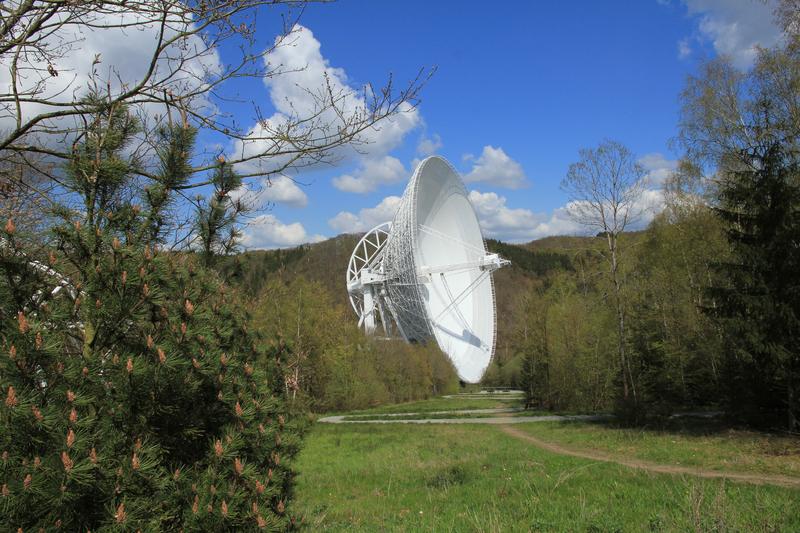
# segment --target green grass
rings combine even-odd
[[[521,413],[483,413],[434,412],[430,413],[419,413],[403,415],[393,415],[383,414],[367,415],[347,416],[343,417],[345,421],[397,421],[423,419],[461,419],[466,418],[470,419],[477,418],[485,418],[503,416],[515,416]],[[532,412],[523,412],[526,416],[531,416]]]
[[[399,415],[395,414],[368,414],[348,415],[343,418],[344,421],[396,421],[426,419],[472,419],[485,418],[508,417],[552,416],[555,413],[549,411],[531,410],[489,413],[465,413],[454,410],[455,411],[435,412],[424,412],[403,414]],[[580,413],[558,413],[567,416]]]
[[[728,471],[779,474],[800,477],[800,439],[754,432],[715,427],[713,422],[687,420],[683,424],[668,431],[618,428],[610,423],[550,422],[523,424],[518,427],[544,440],[561,444],[570,448],[600,450],[614,455],[641,459],[661,463]]]
[[[512,417],[551,416],[555,415],[568,416],[590,414],[582,412],[561,412],[555,413],[551,411],[535,410],[523,410],[507,412],[485,413],[467,413],[456,410],[436,412],[426,412],[422,411],[414,413],[396,414],[387,413],[375,414],[353,414],[345,415],[343,421],[396,421],[426,419],[462,419],[506,417]]]
[[[438,398],[398,404],[387,405],[365,410],[348,412],[347,414],[373,414],[396,413],[418,413],[438,411],[496,408],[517,407],[521,406],[521,399],[518,397],[496,399],[490,398],[462,399],[464,398]]]
[[[656,475],[616,465],[551,454],[507,435],[495,426],[343,425],[316,424],[308,436],[295,465],[298,475],[295,499],[291,512],[300,516],[309,531],[701,531],[800,531],[800,490],[667,475]],[[571,424],[571,431],[584,432],[584,426]],[[554,423],[546,429],[551,436],[558,431]],[[541,436],[532,424],[525,428]]]
[[[299,474],[293,513],[302,517],[307,530],[340,531],[800,531],[800,490],[644,472],[617,465],[552,454],[501,432],[499,427],[479,425],[316,425],[311,431],[295,466]],[[622,429],[609,423],[547,422],[515,425],[534,436],[575,449],[598,450],[615,456],[710,469],[800,476],[800,440],[715,427],[713,421],[683,420],[669,431]],[[519,407],[518,399],[441,398],[382,407],[347,414],[367,414],[370,419],[399,419],[420,417],[385,417],[387,413],[431,413],[435,411]],[[430,414],[429,418],[458,417],[481,418],[488,415]],[[519,412],[517,416],[548,413]]]

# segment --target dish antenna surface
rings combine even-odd
[[[510,263],[496,254],[487,252],[478,220],[460,177],[449,163],[440,156],[426,158],[418,165],[405,191],[393,221],[380,224],[365,234],[352,253],[347,272],[347,287],[352,305],[359,318],[359,325],[372,335],[380,327],[386,336],[400,336],[408,342],[425,342],[433,338],[449,357],[463,382],[476,383],[481,379],[493,356],[496,336],[495,294],[491,273]]]

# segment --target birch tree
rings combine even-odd
[[[621,261],[619,243],[621,234],[640,219],[643,211],[642,199],[645,182],[645,170],[630,150],[618,142],[606,140],[596,148],[579,150],[579,161],[570,165],[566,176],[562,182],[562,188],[568,193],[570,200],[568,211],[571,217],[586,228],[597,231],[606,241],[606,252],[604,256],[608,264],[608,273],[612,288],[612,298],[617,320],[617,340],[620,371],[622,376],[623,400],[627,406],[636,406],[636,388],[626,344],[626,322],[624,280],[620,270]]]

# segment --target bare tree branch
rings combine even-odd
[[[273,175],[290,169],[335,162],[342,155],[336,150],[345,145],[360,146],[380,123],[397,114],[412,111],[431,72],[424,70],[398,91],[391,77],[381,89],[366,86],[358,96],[323,79],[320,86],[304,87],[311,106],[266,119],[253,101],[254,117],[243,126],[224,110],[224,103],[239,99],[229,81],[246,78],[269,80],[295,72],[284,65],[269,65],[265,59],[278,48],[291,45],[297,34],[297,18],[307,2],[288,0],[203,0],[199,2],[176,0],[11,0],[0,4],[0,63],[7,72],[0,71],[0,81],[7,77],[9,90],[0,93],[0,159],[26,153],[66,161],[85,117],[94,112],[86,106],[86,96],[93,91],[106,94],[106,105],[124,104],[147,118],[138,151],[144,161],[153,148],[155,132],[178,116],[186,116],[193,126],[225,143],[235,142],[240,149],[231,162],[245,179]],[[97,35],[120,38],[135,32],[153,36],[149,51],[139,65],[106,65],[100,53],[95,56],[89,73],[68,70],[68,58],[80,53],[88,37]],[[283,30],[270,46],[262,47],[256,42],[256,13],[270,8],[285,17]],[[217,154],[208,154],[208,159],[193,160],[192,178],[183,188],[208,186]],[[142,165],[141,178],[152,180],[156,173]],[[220,60],[219,52],[225,46],[225,62]]]

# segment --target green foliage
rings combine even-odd
[[[264,285],[262,292],[253,305],[253,328],[268,337],[278,338],[287,394],[302,404],[308,404],[317,412],[361,408],[389,402],[404,402],[455,391],[458,386],[457,376],[448,359],[432,342],[425,345],[410,345],[398,340],[385,340],[366,337],[359,329],[351,311],[336,303],[332,295],[320,282],[310,281],[301,276],[285,279],[275,274]]]
[[[236,285],[244,294],[255,295],[260,294],[265,283],[271,278],[273,274],[291,267],[301,260],[311,248],[308,244],[294,248],[270,250],[249,250],[242,253],[217,258],[215,267],[223,278]]]
[[[719,401],[721,337],[716,326],[702,311],[703,306],[710,305],[705,289],[709,283],[713,263],[725,257],[727,248],[721,226],[710,209],[699,207],[694,209],[683,209],[671,221],[665,213],[652,223],[639,250],[630,316],[631,340],[640,407],[648,415],[666,416],[676,411],[713,405]]]
[[[525,317],[516,347],[521,353],[522,362],[519,374],[519,385],[525,395],[525,408],[537,406],[548,408],[551,404],[550,377],[550,345],[548,333],[548,308],[550,303],[543,294],[534,292],[530,295],[523,308],[525,312]]]
[[[137,163],[124,154],[137,125],[124,108],[99,105],[67,168],[63,205],[53,213],[62,220],[54,229],[56,249],[36,249],[37,236],[16,233],[12,220],[5,225],[0,253],[0,387],[4,400],[0,407],[0,521],[4,530],[22,530],[195,531],[286,529],[291,523],[284,509],[290,494],[292,475],[289,464],[299,445],[301,419],[289,413],[280,391],[272,389],[279,353],[264,353],[257,338],[246,330],[246,318],[231,291],[192,256],[158,251],[164,217],[176,186],[183,183],[194,132],[167,130],[157,154],[164,165],[154,184],[141,190],[132,183],[131,170]],[[75,200],[77,209],[66,207]]]
[[[712,202],[726,232],[731,254],[718,263],[707,309],[724,336],[722,382],[727,404],[731,412],[758,423],[774,424],[778,413],[782,411],[789,431],[798,429],[797,383],[800,363],[797,341],[800,334],[797,243],[799,227],[798,140],[800,136],[800,120],[797,113],[797,88],[800,83],[800,49],[795,28],[789,21],[796,19],[796,7],[785,3],[778,12],[787,31],[786,40],[774,48],[760,50],[752,68],[745,72],[737,70],[723,57],[702,65],[699,76],[690,78],[684,91],[679,139],[692,163],[699,168],[710,165],[716,179],[706,188],[712,192]]]
[[[800,380],[800,351],[796,343],[800,335],[800,251],[796,245],[800,240],[800,169],[795,159],[778,144],[770,144],[760,154],[752,154],[752,168],[727,173],[720,187],[720,204],[716,211],[725,225],[732,252],[731,260],[716,264],[720,282],[709,291],[716,305],[707,308],[708,313],[719,319],[726,333],[724,369],[728,408],[754,422],[773,421],[780,412],[787,414],[789,430],[797,429],[800,410],[797,397]]]
[[[209,200],[199,202],[196,217],[196,234],[200,242],[201,255],[206,266],[210,266],[215,258],[219,255],[227,255],[235,250],[242,235],[238,225],[239,216],[246,210],[244,203],[240,199],[231,197],[232,192],[242,186],[242,179],[225,160],[221,155],[210,179],[214,189]]]
[[[628,324],[626,339],[638,401],[638,412],[630,413],[632,419],[665,416],[680,410],[714,406],[719,400],[721,336],[716,324],[701,312],[701,307],[710,304],[705,290],[710,281],[712,263],[724,257],[727,249],[721,226],[712,212],[707,207],[680,205],[655,220],[646,231],[620,235],[621,247],[627,250],[620,273],[626,285],[625,312]],[[493,362],[484,380],[486,384],[516,386],[526,391],[528,405],[547,409],[595,411],[616,408],[621,385],[616,354],[616,315],[609,299],[611,288],[606,275],[607,265],[598,249],[604,243],[600,238],[571,238],[539,240],[526,246],[535,250],[570,251],[571,268],[551,271],[523,289],[511,313],[513,329],[509,337],[514,356]]]
[[[529,272],[537,276],[543,276],[552,271],[561,270],[569,270],[573,267],[568,256],[562,253],[542,250],[534,252],[522,247],[508,244],[494,239],[487,239],[486,243],[489,251],[500,254],[503,257],[511,261],[514,266],[524,271]]]

